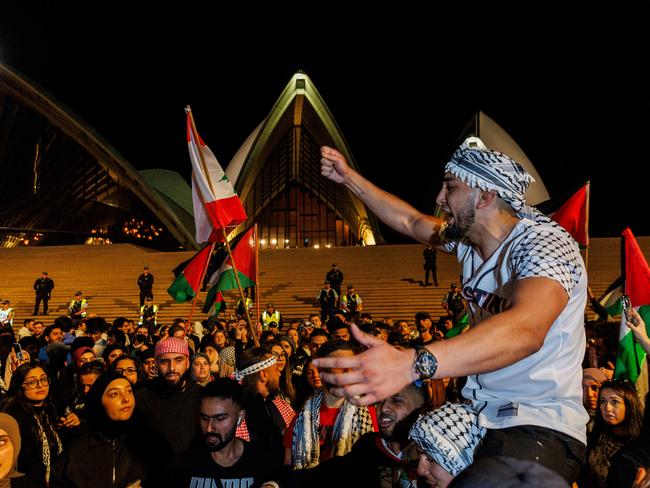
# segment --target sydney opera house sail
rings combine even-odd
[[[293,76],[266,118],[247,139],[227,167],[226,172],[243,202],[249,218],[248,226],[253,221],[258,224],[262,247],[329,247],[345,245],[371,245],[383,242],[379,232],[376,219],[359,199],[343,186],[333,183],[320,175],[320,145],[334,146],[343,152],[352,166],[357,168],[345,139],[319,93],[306,75],[299,72]]]
[[[83,121],[45,91],[8,66],[0,64],[0,219],[0,246],[10,247],[28,244],[69,244],[97,242],[129,242],[163,249],[196,248],[192,229],[170,206],[160,193],[148,184],[126,160]]]

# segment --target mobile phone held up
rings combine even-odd
[[[14,343],[13,346],[13,348],[18,360],[21,361],[24,359],[23,352],[23,351],[20,344],[18,343]]]
[[[632,315],[631,311],[632,307],[630,299],[628,295],[621,295],[621,300],[624,316],[625,314],[625,320],[635,325],[639,325],[637,319]]]

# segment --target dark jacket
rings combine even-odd
[[[54,287],[54,283],[52,279],[48,278],[38,278],[35,282],[33,288],[38,296],[49,296]]]
[[[104,488],[121,488],[126,487],[138,480],[144,480],[150,471],[146,458],[147,449],[144,444],[152,438],[142,435],[125,435],[111,440],[98,432],[90,430],[68,446],[56,463],[53,479],[51,484],[51,488],[81,488],[85,487]]]
[[[369,432],[360,437],[350,452],[343,456],[337,456],[323,461],[317,466],[313,468],[286,472],[282,486],[288,488],[328,488],[334,486],[338,488],[354,487],[407,486],[407,480],[416,481],[417,456],[415,452],[411,453],[408,461],[402,461],[384,447],[378,433],[374,432]]]
[[[136,408],[134,415],[136,421],[148,429],[161,434],[165,439],[171,452],[175,454],[183,452],[189,448],[194,438],[199,432],[199,418],[201,387],[189,379],[189,375],[186,375],[185,386],[181,388],[172,388],[165,379],[159,377],[144,385],[135,392]]]
[[[16,406],[13,406],[4,411],[15,418],[19,426],[21,438],[21,448],[17,465],[18,471],[26,475],[18,478],[12,479],[11,486],[21,488],[41,488],[45,485],[46,469],[43,459],[43,442],[36,432],[36,421],[33,415]],[[49,425],[53,426],[55,422],[45,410],[35,410],[39,416],[41,423],[46,430],[50,452],[50,465],[52,470],[58,457],[58,446],[51,430],[46,427],[49,418]]]

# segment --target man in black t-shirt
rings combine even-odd
[[[203,441],[182,455],[170,468],[170,472],[166,479],[167,486],[177,488],[204,487],[235,487],[258,488],[265,482],[278,480],[281,467],[280,463],[274,465],[272,461],[276,456],[269,456],[266,448],[254,442],[250,443],[235,437],[237,426],[242,422],[245,415],[243,408],[243,389],[237,382],[229,378],[219,378],[204,387],[201,394],[200,423]]]

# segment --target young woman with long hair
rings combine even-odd
[[[79,420],[76,414],[70,413],[63,417],[58,416],[54,405],[50,398],[50,380],[45,366],[36,361],[18,366],[12,377],[8,392],[3,404],[2,411],[14,417],[19,423],[22,445],[16,468],[26,476],[12,480],[12,487],[29,487],[40,488],[49,486],[51,474],[54,463],[63,450],[63,444],[58,430],[79,426]]]
[[[588,478],[578,485],[600,487],[605,485],[612,458],[621,448],[631,441],[639,437],[642,429],[642,411],[639,398],[633,385],[627,381],[611,380],[603,383],[599,395],[598,406],[593,430],[588,440]]]

